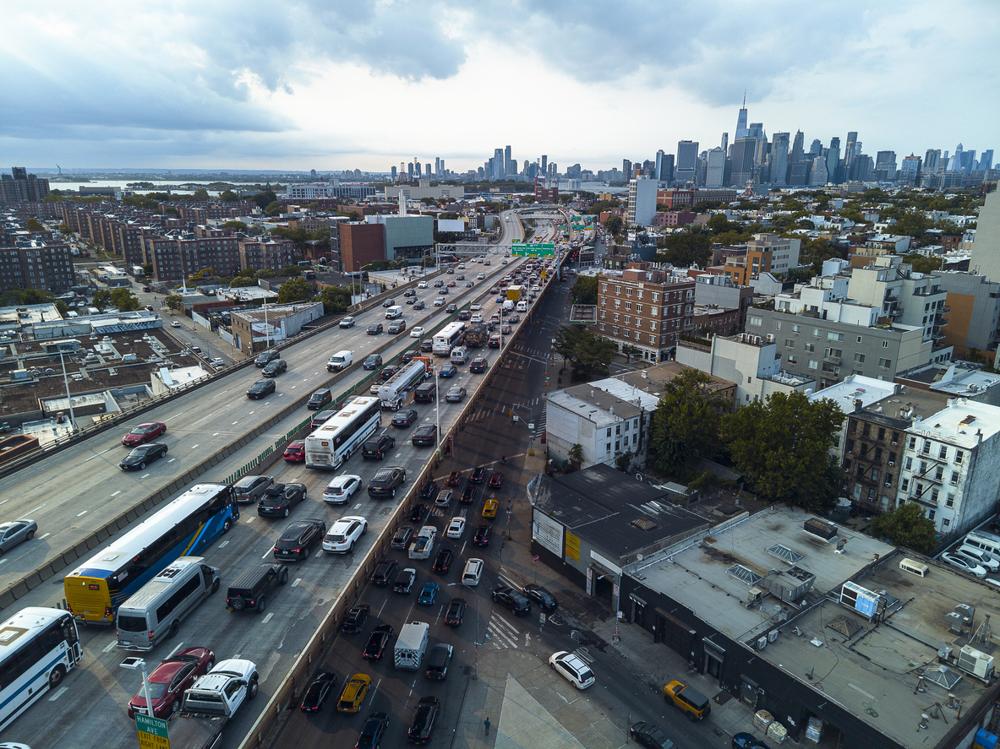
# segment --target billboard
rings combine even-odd
[[[536,541],[539,545],[551,552],[561,559],[562,555],[563,526],[559,523],[535,509],[532,518],[532,540]]]

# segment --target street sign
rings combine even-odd
[[[542,242],[538,243],[512,243],[512,255],[517,256],[552,256],[555,252],[555,244],[551,242]]]
[[[167,720],[150,716],[143,713],[136,713],[136,726],[139,749],[171,749],[168,734]]]
[[[535,427],[535,423],[531,422],[533,423],[528,423],[528,429],[532,431],[534,431]]]

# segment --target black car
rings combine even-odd
[[[454,554],[450,548],[445,547],[439,550],[433,563],[432,569],[435,573],[442,574],[447,574],[454,559]]]
[[[254,359],[254,363],[257,368],[262,368],[271,362],[280,358],[280,352],[272,349],[269,349],[258,354]]]
[[[307,402],[307,408],[311,410],[320,410],[327,404],[332,402],[332,391],[328,388],[320,388],[313,392]]]
[[[440,703],[437,697],[429,696],[420,699],[412,722],[408,730],[408,738],[410,742],[420,744],[426,743],[431,739],[434,726],[440,712]]]
[[[455,313],[458,309],[456,303],[449,303],[445,308],[445,312],[449,314]],[[445,294],[449,292],[441,290]]]
[[[515,615],[522,616],[526,616],[530,614],[531,608],[530,600],[524,595],[515,589],[505,585],[497,584],[491,593],[491,598],[494,602],[502,604],[511,610]]]
[[[491,530],[492,526],[485,524],[478,526],[473,537],[472,542],[474,546],[484,547],[489,545],[491,534]]]
[[[480,466],[475,469],[471,475],[469,480],[474,484],[481,484],[485,482],[490,473],[486,467]]]
[[[423,353],[431,353],[433,350],[433,339],[423,339],[420,344],[420,351]]]
[[[382,304],[382,307],[386,309],[395,305],[395,300],[392,298],[388,298],[390,299],[386,299]]]
[[[324,410],[316,412],[310,421],[310,428],[315,429],[323,425],[327,421],[337,414],[337,409],[324,409]]]
[[[467,309],[462,309],[458,314],[458,320],[462,321],[466,321],[470,320],[471,316],[471,312]]]
[[[288,568],[273,564],[261,564],[253,567],[240,574],[228,587],[225,600],[227,609],[234,611],[253,610],[259,613],[265,609],[267,594],[272,588],[283,585],[287,582],[288,574]]]
[[[392,426],[399,428],[407,428],[413,424],[418,418],[418,412],[414,409],[404,409],[397,412],[393,415],[391,422]]]
[[[294,561],[308,558],[313,546],[320,544],[326,532],[326,524],[322,519],[313,518],[291,522],[284,530],[273,548],[273,554],[276,560],[283,561],[287,560]]]
[[[419,502],[413,505],[409,514],[409,521],[418,525],[422,524],[429,514],[429,509],[427,505]]]
[[[376,712],[369,715],[362,728],[354,749],[380,749],[384,737],[388,726],[389,720],[387,714],[383,712]]]
[[[448,668],[452,659],[454,650],[452,645],[445,643],[436,643],[428,652],[425,673],[426,678],[434,680],[443,680],[447,678]]]
[[[383,368],[375,379],[380,385],[387,381],[398,371],[399,367],[391,365]]]
[[[412,434],[411,439],[411,443],[415,446],[434,446],[437,439],[437,428],[435,424],[420,425]]]
[[[319,711],[332,690],[337,685],[337,678],[333,672],[324,671],[320,671],[312,680],[303,697],[300,707],[301,711],[307,713],[314,713]]]
[[[246,392],[248,399],[260,399],[274,393],[276,389],[275,383],[273,379],[262,379],[254,382]]]
[[[292,507],[306,499],[306,486],[301,483],[275,483],[268,487],[258,504],[257,509],[258,515],[270,517],[288,517]]]
[[[413,528],[409,526],[403,526],[398,528],[391,541],[391,549],[406,550],[413,535]]]
[[[119,466],[123,471],[144,470],[147,465],[166,455],[168,451],[167,445],[160,443],[149,443],[139,446],[131,450],[127,456],[120,461]]]
[[[447,608],[444,621],[447,626],[456,627],[461,625],[464,620],[464,614],[466,607],[466,601],[462,598],[453,598],[450,602]]]
[[[660,728],[653,724],[645,721],[640,721],[629,727],[629,737],[645,749],[674,749],[675,745]]]
[[[261,374],[265,377],[275,377],[287,371],[287,362],[282,359],[275,359],[267,364],[262,370]]]
[[[426,308],[425,302],[421,300],[417,300],[414,304],[413,307],[414,310],[422,310]]]
[[[495,470],[491,473],[488,484],[489,488],[494,489],[499,489],[502,487],[504,478],[502,472]]]
[[[373,498],[382,497],[395,497],[397,489],[405,482],[406,476],[406,472],[404,468],[397,466],[392,466],[379,469],[369,482],[368,489],[369,496]]]
[[[382,659],[386,647],[394,632],[392,625],[384,624],[375,627],[371,633],[361,654],[365,659],[378,661]]]
[[[404,352],[401,358],[403,364],[409,363],[412,359],[419,355],[420,351],[412,349]]]
[[[554,612],[558,606],[558,602],[554,595],[542,587],[532,583],[524,586],[522,590],[524,595],[538,604],[541,610],[546,613]]]
[[[388,451],[395,447],[395,438],[385,433],[381,433],[365,441],[362,447],[362,458],[366,460],[382,460]]]
[[[340,626],[341,633],[350,634],[358,633],[367,619],[370,609],[369,604],[359,604],[350,608]]]
[[[432,480],[429,480],[421,489],[419,499],[423,501],[433,501],[437,496],[440,490],[436,483]]]
[[[731,742],[732,749],[770,749],[767,744],[759,740],[751,734],[746,732],[741,732],[734,735]]]
[[[377,323],[367,326],[366,331],[368,335],[378,335],[383,333],[384,327],[382,323]]]
[[[466,482],[459,500],[461,504],[467,505],[473,503],[475,492],[475,486],[469,481]]]
[[[394,576],[398,564],[394,560],[388,559],[382,559],[377,564],[373,574],[372,580],[373,584],[380,587],[384,587],[388,585]]]
[[[363,359],[362,368],[367,371],[372,371],[383,365],[382,357],[378,354],[372,354]]]
[[[469,372],[477,374],[481,374],[486,372],[488,367],[488,360],[484,357],[476,357],[469,363]]]
[[[393,592],[398,593],[407,594],[411,592],[416,580],[416,572],[414,568],[404,568],[397,573],[393,585]]]

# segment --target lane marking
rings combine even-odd
[[[50,536],[52,534],[48,532],[39,537],[39,540],[42,540]]]
[[[252,517],[248,518],[245,522],[249,524],[250,523],[254,522],[256,520],[256,516],[250,516]]]
[[[50,702],[55,702],[68,690],[68,686],[63,686],[55,692],[49,699]]]
[[[233,421],[232,424],[233,425],[235,426],[236,425],[240,422],[237,420],[238,421]]]
[[[84,510],[82,511],[76,515],[77,518],[81,517],[89,512],[87,511],[89,510]]]
[[[252,415],[256,412],[253,410],[252,410],[248,412],[248,415]]]
[[[230,543],[230,539],[227,539],[222,542],[221,542],[217,548],[220,549],[224,548]]]
[[[122,492],[121,490],[117,490],[110,495],[112,498],[117,496],[121,494]]]
[[[28,511],[27,515],[31,515],[33,514],[44,507],[44,503],[43,505],[39,505],[39,506]]]
[[[180,641],[170,653],[167,658],[172,657],[178,653],[181,649],[184,643],[183,641]]]
[[[171,463],[172,463],[177,459],[175,458],[171,458],[166,462]]]
[[[270,612],[264,616],[262,624],[267,624],[273,617],[274,616],[273,612]]]
[[[192,445],[191,448],[192,450],[198,448],[199,446],[199,444],[195,443],[197,444]]]
[[[273,546],[272,546],[263,554],[261,558],[263,559],[267,559],[269,555],[271,555],[273,551]]]
[[[139,478],[143,479],[147,478],[151,475],[150,473],[146,473]]]
[[[103,653],[108,653],[115,649],[117,645],[116,641],[110,641],[102,650]]]
[[[291,587],[295,588],[299,586],[302,582],[303,578],[299,577],[292,582]]]
[[[216,432],[211,435],[214,437],[220,436],[219,435],[220,433],[218,432]]]

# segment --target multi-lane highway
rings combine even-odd
[[[177,476],[199,451],[227,443],[269,409],[276,409],[299,393],[306,393],[326,381],[325,360],[334,349],[354,348],[356,356],[385,337],[366,337],[363,326],[382,317],[381,307],[359,316],[357,328],[319,335],[283,352],[290,371],[278,378],[278,394],[267,401],[247,402],[242,391],[256,376],[256,370],[233,375],[162,407],[170,412],[143,417],[167,421],[171,463],[160,461],[145,474],[123,475],[115,465],[124,448],[117,445],[118,433],[100,435],[54,457],[63,467],[41,464],[33,470],[49,489],[39,489],[28,475],[3,488],[5,502],[33,509],[19,494],[30,492],[43,507],[36,513],[42,525],[39,546],[85,535],[87,518],[104,514],[111,503],[135,500],[148,494],[159,469]],[[278,481],[301,481],[308,486],[309,499],[291,517],[322,517],[328,526],[344,515],[364,515],[369,521],[369,535],[352,556],[330,558],[320,554],[292,567],[289,584],[270,600],[267,612],[259,616],[226,613],[222,593],[204,602],[184,623],[177,637],[164,643],[145,658],[152,664],[175,649],[201,643],[214,649],[218,658],[241,656],[256,662],[261,675],[261,695],[227,727],[223,746],[236,746],[354,571],[353,558],[361,556],[384,526],[396,503],[372,500],[363,492],[345,506],[331,507],[321,501],[322,489],[333,474],[312,472],[299,465],[278,464],[270,470]],[[138,687],[136,673],[118,668],[122,655],[115,647],[113,631],[93,629],[82,632],[86,655],[83,667],[3,732],[2,740],[23,741],[34,747],[120,747],[134,744],[133,726],[123,707]],[[205,554],[222,571],[223,583],[245,569],[270,558],[270,548],[285,522],[258,518],[250,507],[239,524]],[[413,447],[406,437],[416,426],[401,430],[386,427],[398,438],[395,447],[382,463],[365,463],[356,455],[343,470],[361,475],[365,483],[381,465],[405,466],[411,484],[430,454],[430,449]],[[52,605],[61,599],[61,575],[19,599],[17,606]],[[260,450],[251,446],[216,466],[204,479],[219,479]],[[488,273],[483,285],[518,266],[517,260],[504,267],[496,257],[491,267],[469,263],[466,276]],[[463,302],[481,302],[486,319],[496,309],[495,297],[480,285]],[[483,379],[461,367],[457,377],[441,384],[462,384],[472,396]],[[276,424],[263,438],[267,445],[308,413],[301,408],[284,423]],[[32,543],[3,564],[21,572],[31,566]],[[464,405],[440,403],[441,429],[446,432]],[[393,354],[412,347],[416,340],[403,333],[391,348]],[[434,423],[434,405],[418,406],[419,423]],[[420,324],[432,326],[448,317],[428,304],[435,318]],[[439,291],[433,287],[419,293],[429,302]],[[408,324],[417,323],[417,314],[407,307]],[[103,479],[87,475],[103,471]]]

